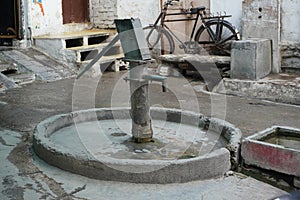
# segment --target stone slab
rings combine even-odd
[[[218,85],[213,88],[213,91],[217,93],[232,95],[238,96],[242,96],[252,98],[263,99],[272,101],[277,102],[300,105],[300,78],[294,75],[288,74],[280,74],[276,75],[270,75],[264,78],[257,81],[251,80],[245,80],[224,78]]]
[[[178,55],[169,54],[165,55],[161,55],[158,59],[162,62],[177,63],[193,63],[210,64],[215,63],[226,64],[230,64],[230,62],[231,58],[228,56],[219,56],[207,55],[189,54],[182,54]]]

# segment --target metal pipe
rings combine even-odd
[[[145,80],[150,81],[157,81],[162,83],[162,92],[167,92],[167,86],[166,81],[167,77],[157,75],[143,74],[142,78]]]

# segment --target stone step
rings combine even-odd
[[[92,60],[104,47],[108,45],[108,43],[102,43],[100,44],[90,45],[77,47],[67,48],[67,50],[72,51],[74,51],[76,54],[76,62],[79,62],[87,60]],[[112,47],[105,55],[107,56],[111,56],[120,54],[121,52],[121,47],[120,43],[118,43]]]
[[[115,72],[120,71],[120,67],[122,67],[126,68],[127,64],[123,62],[124,54],[122,53],[119,54],[107,56],[103,56],[94,66],[95,67],[99,67],[100,71],[103,72],[106,70],[115,71]],[[92,60],[84,60],[86,61],[76,62],[78,69],[82,69],[86,67],[91,61]]]
[[[85,31],[67,33],[55,35],[48,35],[36,37],[34,39],[34,43],[38,48],[57,59],[66,64],[70,67],[77,70],[87,63],[91,61],[104,47],[108,45],[109,41],[113,38],[116,33],[116,30],[101,30],[95,29],[93,30],[83,30]],[[98,63],[105,63],[109,62],[111,63],[123,57],[121,48],[120,43],[116,43],[110,51],[106,53],[105,57]]]
[[[85,46],[90,45],[99,44],[106,40],[109,36],[113,35],[117,32],[113,30],[111,30],[92,29],[94,30],[86,30],[75,32],[69,32],[58,34],[49,35],[45,35],[34,37],[34,41],[47,41],[51,40],[53,41],[58,40],[62,41],[62,44],[64,48],[70,48],[80,46]]]

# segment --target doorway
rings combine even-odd
[[[62,2],[63,20],[63,24],[72,23],[84,23],[89,22],[89,0],[63,0]]]
[[[20,38],[19,25],[20,17],[19,19],[20,0],[3,0],[1,1],[0,12],[0,45],[3,46],[11,46],[12,44],[12,39],[19,38]]]

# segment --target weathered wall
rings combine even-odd
[[[69,24],[63,24],[62,9],[62,0],[29,0],[28,3],[29,16],[28,17],[28,27],[30,27],[32,31],[32,37],[36,36],[48,34],[54,34],[71,31],[76,31],[81,30],[88,27],[89,24],[77,24],[73,23]]]
[[[281,66],[280,43],[280,0],[243,0],[243,18],[242,16],[243,23],[243,39],[254,38],[264,38],[272,40],[273,50],[273,61],[272,72],[277,74],[280,70]]]
[[[295,41],[300,41],[300,27],[299,29],[300,21],[300,15],[299,11],[300,7],[300,1],[298,0],[283,0],[285,1],[281,1],[281,6],[282,20],[281,18],[282,24],[282,34],[281,36],[282,42]]]
[[[299,10],[300,6],[300,1],[292,0],[283,0],[285,1],[281,1],[281,23],[282,27],[281,36],[281,45],[282,63],[282,67],[283,69],[288,68],[300,69],[300,27],[299,29],[300,21],[300,14]]]
[[[117,10],[117,8],[118,0],[91,0],[90,15],[91,21],[94,27],[101,28],[115,28],[114,22],[113,20],[118,17]]]
[[[210,9],[212,13],[225,12],[228,14],[232,15],[232,17],[225,19],[234,25],[241,33],[242,31],[242,8],[242,1],[240,0],[224,0],[222,1],[210,0]]]
[[[272,40],[273,48],[273,65],[272,72],[277,73],[288,68],[291,69],[300,69],[300,31],[299,27],[300,23],[300,12],[299,14],[300,1],[290,0],[243,0],[243,38],[266,38]]]
[[[146,26],[154,22],[160,11],[160,0],[142,0],[144,1],[138,0],[130,0],[132,1],[124,0],[118,0],[117,9],[117,14],[118,18],[128,18],[132,17],[136,18],[137,17],[141,19],[142,26]]]
[[[300,23],[300,12],[298,12],[300,5],[300,1],[292,0],[226,0],[222,1],[212,0],[205,0],[201,1],[191,0],[180,0],[178,8],[188,9],[192,6],[206,6],[210,8],[211,12],[217,13],[223,10],[234,17],[227,19],[232,23],[241,31],[244,39],[249,38],[263,38],[272,39],[273,45],[273,64],[272,71],[276,73],[283,68],[287,68],[300,69],[300,52],[299,48],[300,44],[300,30],[298,27]],[[62,0],[21,0],[24,2],[23,17],[23,31],[24,39],[30,38],[28,28],[31,28],[31,37],[48,34],[54,34],[71,31],[78,31],[87,28],[95,27],[100,28],[114,28],[113,19],[118,18],[139,17],[144,27],[153,22],[159,13],[161,0],[146,0],[142,1],[138,0],[90,0],[90,19],[91,23],[79,23],[63,24],[62,9]],[[181,22],[170,25],[170,28],[181,34],[181,39],[187,39],[190,33],[191,27],[190,23]]]
[[[71,31],[78,31],[83,29],[92,27],[99,28],[115,28],[113,20],[117,18],[139,17],[144,25],[152,23],[155,18],[159,13],[160,7],[160,0],[147,0],[143,1],[135,0],[131,1],[125,0],[90,0],[90,23],[77,23],[63,24],[62,7],[62,0],[29,0],[27,6],[29,11],[28,20],[28,27],[30,27],[32,31],[32,37],[36,36],[48,34],[54,34]]]

